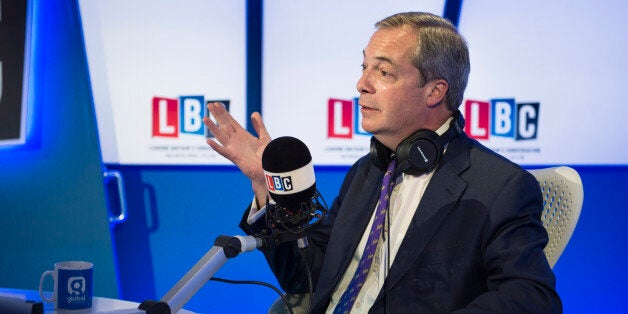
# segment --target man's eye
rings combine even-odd
[[[362,71],[366,70],[366,65],[365,64],[361,64],[360,66],[362,70]]]
[[[380,71],[381,75],[385,77],[389,76],[390,74],[389,72],[385,71],[381,70],[383,71]]]

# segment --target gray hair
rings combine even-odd
[[[469,54],[466,42],[453,25],[446,19],[429,13],[415,12],[405,12],[390,16],[380,21],[375,24],[376,29],[390,29],[404,27],[409,27],[416,31],[417,39],[416,47],[410,55],[411,61],[421,74],[420,81],[420,87],[435,79],[442,79],[448,82],[449,86],[445,99],[448,109],[455,111],[461,105],[470,70]]]

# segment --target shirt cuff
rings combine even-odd
[[[250,207],[250,210],[247,218],[247,222],[250,226],[251,225],[258,221],[261,217],[263,217],[266,212],[266,206],[264,206],[260,209],[257,208],[257,203],[255,197],[254,198]],[[269,204],[275,204],[274,200],[270,200]]]

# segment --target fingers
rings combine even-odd
[[[205,116],[207,117],[203,117],[203,122],[211,133],[215,135],[219,130],[218,131],[218,127],[209,117]]]
[[[266,142],[270,141],[271,138],[264,124],[261,116],[259,112],[255,112],[251,115],[251,119],[253,126],[254,129],[258,135],[260,139]]]
[[[218,142],[212,139],[208,138],[206,141],[209,146],[216,151],[222,154],[221,151],[223,147],[218,143],[224,144],[228,143],[229,136],[224,132],[208,117],[204,117],[203,120],[204,123],[213,136]]]
[[[206,143],[215,151],[221,155],[228,159],[232,156],[228,156],[229,154],[228,150],[223,146],[212,139],[206,139]]]
[[[214,102],[207,104],[207,108],[210,112],[216,121],[215,123],[207,116],[202,119],[204,123],[208,129],[215,137],[220,143],[225,144],[230,139],[231,135],[235,133],[238,129],[238,128],[243,130],[237,122],[231,116],[221,103]]]
[[[208,109],[214,117],[219,127],[223,130],[227,132],[231,131],[232,132],[236,132],[244,129],[240,125],[231,115],[221,103],[218,102],[208,103],[207,107]]]

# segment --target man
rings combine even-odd
[[[310,267],[315,288],[311,312],[398,313],[490,312],[495,313],[562,313],[562,306],[554,287],[555,279],[543,252],[548,239],[540,219],[542,200],[537,181],[520,167],[492,152],[464,134],[457,109],[461,103],[469,71],[468,51],[464,40],[449,22],[432,14],[411,12],[393,15],[377,23],[376,29],[363,53],[362,75],[357,84],[363,129],[373,134],[373,152],[357,161],[349,171],[325,221],[311,233],[309,251],[303,261],[294,242],[263,251],[270,266],[287,293],[305,293],[309,290],[304,262]],[[256,198],[240,225],[247,233],[254,234],[265,227],[248,219],[260,213],[268,195],[261,166],[261,155],[270,138],[258,113],[251,115],[258,139],[240,127],[219,104],[209,104],[208,108],[219,123],[204,122],[220,143],[207,140],[212,148],[232,161],[251,179]],[[422,140],[435,143],[437,150],[436,159],[423,167],[408,164],[402,155],[405,147],[412,147],[411,153],[428,162],[423,148],[412,145]],[[387,212],[383,226],[375,208],[381,204]],[[388,189],[388,179],[395,186],[389,193],[379,191]],[[376,241],[368,240],[373,227]]]

